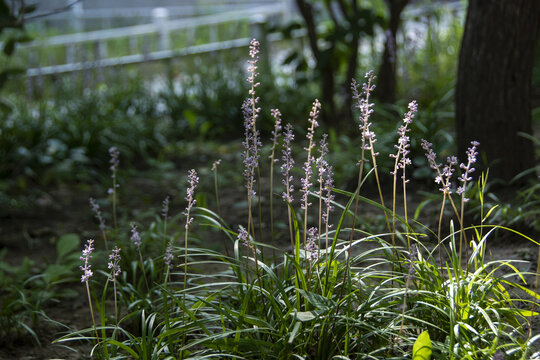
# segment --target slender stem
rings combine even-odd
[[[266,304],[265,297],[264,299],[262,288],[263,290],[263,284],[260,275],[258,263],[257,249],[256,248],[254,244],[252,251],[253,250],[254,259],[255,263],[255,268],[258,284],[259,282],[259,288],[260,288],[259,292],[262,296],[262,298],[263,308],[266,309]],[[266,320],[268,321],[268,316],[266,310],[264,311]]]
[[[144,263],[140,249],[139,247],[139,255],[141,267],[142,274],[145,281],[146,286],[148,293],[150,293],[150,289],[148,281],[146,277],[145,266],[144,268]],[[149,295],[150,297],[150,294]]]
[[[392,245],[394,249],[394,253],[396,251],[395,248],[396,247],[395,240],[396,227],[395,223],[396,219],[396,197],[397,189],[396,191],[397,183],[397,175],[398,163],[398,159],[399,153],[396,157],[396,160],[394,168],[393,179],[393,190],[392,211],[392,228],[391,235]]]
[[[168,214],[165,214],[164,218],[163,235],[163,248],[162,253],[166,253],[168,244],[167,239],[167,220]],[[167,267],[167,274],[168,272],[168,268],[166,264],[164,262],[162,266]],[[161,268],[161,270],[164,270],[164,268]],[[164,272],[165,274],[165,271]]]
[[[323,182],[322,175],[320,175],[319,178],[319,205],[318,226],[318,258],[320,258],[321,239],[322,223],[322,198]]]
[[[218,214],[221,218],[220,202],[219,199],[218,186],[217,167],[216,165],[214,173],[214,184],[216,200]]]
[[[114,296],[115,314],[115,321],[117,327],[118,325],[118,312],[117,295],[116,285],[116,281],[114,278],[113,283]]]
[[[468,259],[468,250],[467,243],[464,230],[463,221],[464,214],[465,196],[465,192],[463,192],[461,196],[460,213],[460,238],[459,257],[460,263],[461,265],[462,247],[462,243],[465,239],[466,256]],[[467,276],[468,274],[468,260],[466,260],[467,262],[466,271]],[[463,184],[463,188],[465,188],[466,182]]]
[[[305,189],[306,193],[305,195],[304,208],[304,220],[303,237],[303,241],[304,251],[305,251],[307,244],[307,234],[308,212],[308,195],[309,189]],[[306,162],[307,166],[311,166],[311,152],[312,142],[310,139],[310,143],[308,153],[308,157]],[[307,266],[307,257],[305,257],[306,264]],[[305,180],[309,181],[309,178]]]
[[[439,218],[438,229],[437,237],[439,250],[440,266],[441,270],[443,269],[442,256],[442,252],[441,245],[442,247],[441,240],[441,230],[442,222],[446,200],[447,193],[443,191],[443,199]]]
[[[86,281],[86,286],[89,304],[90,311],[93,324],[96,338],[96,342],[99,343],[99,336],[97,330],[94,314],[93,309],[90,293],[90,290],[88,281]]]
[[[410,243],[409,226],[408,227],[407,203],[406,184],[405,167],[403,167],[402,181],[403,187],[403,196],[404,212],[404,216],[406,231],[406,235],[408,248],[409,252],[411,247]]]
[[[108,243],[106,233],[104,229],[102,227],[101,232],[103,240],[104,238],[105,248],[107,252],[108,250]]]
[[[261,242],[263,242],[262,223],[261,194],[261,183],[260,168],[261,167],[257,166],[257,175],[258,179],[257,183],[258,187],[258,220],[259,240]],[[264,249],[260,250],[263,251],[263,250]]]
[[[116,172],[113,170],[114,171],[113,178],[112,198],[113,206],[113,221],[115,232],[117,229],[117,203],[116,184]]]
[[[401,321],[399,330],[398,335],[398,339],[401,335],[403,330],[405,313],[407,296],[408,291],[410,284],[410,270],[408,275],[405,287],[405,291],[402,304],[402,308]]]
[[[184,242],[184,267],[183,290],[183,302],[184,306],[187,306],[186,303],[187,276],[187,257],[188,251],[187,253],[188,245],[188,227],[190,214],[188,209],[187,216],[185,233]],[[186,320],[185,315],[186,315],[184,310],[182,313],[182,323],[185,327]],[[186,340],[186,334],[183,330],[182,338],[182,342],[185,346]],[[180,355],[180,358],[183,359],[184,355],[183,350]]]
[[[276,140],[274,140],[274,145],[272,149],[270,160],[270,192],[269,196],[270,206],[270,228],[271,240],[273,244],[274,242],[274,227],[273,206],[273,188],[274,166],[274,150],[276,142]]]
[[[376,161],[376,155],[374,151],[374,146],[373,141],[370,137],[370,142],[371,156],[373,164],[373,167],[375,175],[381,205],[385,209],[385,205],[378,173],[378,167]],[[385,221],[389,232],[391,232],[392,229],[391,229],[387,213],[388,212],[384,211]]]
[[[352,247],[352,243],[355,229],[357,214],[359,199],[359,193],[361,185],[363,173],[364,161],[365,161],[364,156],[364,147],[362,147],[360,166],[357,186],[355,200],[355,207],[353,219],[349,240],[349,245],[347,253],[347,257],[344,274],[343,281],[343,285],[341,288],[339,297],[341,298],[343,291],[347,275],[347,269],[349,269],[350,260]]]
[[[187,252],[188,246],[188,220],[186,223],[186,227],[184,241],[184,281],[183,279],[184,301],[185,299],[185,294],[187,286],[187,266],[188,250]],[[188,210],[187,219],[189,219],[189,212]]]

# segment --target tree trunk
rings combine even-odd
[[[295,0],[300,13],[304,20],[306,25],[310,47],[317,64],[317,67],[320,73],[322,83],[321,94],[321,99],[322,107],[321,112],[322,122],[331,127],[337,128],[337,122],[339,118],[336,114],[336,108],[334,98],[335,81],[334,76],[335,69],[332,66],[332,62],[333,44],[332,48],[321,51],[317,42],[318,38],[312,4],[303,0]]]
[[[480,153],[487,162],[480,166],[489,167],[491,179],[497,178],[507,182],[520,173],[535,166],[534,149],[531,141],[519,135],[520,132],[532,135],[531,100],[531,80],[535,47],[540,21],[540,0],[469,0],[465,29],[460,50],[456,91],[456,126],[458,150],[462,160],[472,140],[480,141]]]
[[[378,74],[377,89],[376,95],[379,100],[384,103],[394,103],[396,99],[396,89],[397,85],[396,76],[396,46],[397,34],[401,20],[401,13],[410,0],[388,0],[386,1],[389,11],[389,26],[386,32],[386,41]]]

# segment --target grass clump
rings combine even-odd
[[[118,246],[124,249],[121,260],[109,266],[111,273],[100,272],[90,280],[88,250],[84,255],[83,280],[87,287],[90,304],[94,303],[98,313],[91,328],[66,334],[56,341],[62,344],[83,340],[95,343],[93,354],[98,358],[171,359],[234,358],[239,359],[430,359],[540,359],[534,345],[540,336],[531,331],[539,294],[526,286],[525,273],[517,269],[519,261],[490,259],[486,254],[488,243],[496,231],[509,231],[502,227],[484,224],[492,209],[487,211],[480,225],[466,226],[463,215],[467,202],[466,193],[485,191],[485,176],[474,189],[472,175],[478,143],[471,144],[465,164],[451,156],[444,167],[438,163],[429,143],[424,142],[429,163],[437,173],[435,180],[441,187],[442,198],[438,229],[432,230],[411,218],[407,206],[407,167],[411,165],[409,129],[418,109],[413,100],[399,130],[392,174],[392,198],[385,202],[380,179],[386,175],[377,166],[376,136],[370,129],[370,94],[375,90],[373,73],[368,73],[366,83],[360,88],[353,82],[354,95],[360,112],[361,143],[358,182],[353,193],[334,187],[333,169],[327,160],[328,147],[325,134],[317,141],[317,120],[321,104],[314,100],[305,142],[306,157],[301,171],[295,168],[291,147],[294,137],[292,125],[284,124],[284,141],[274,139],[269,159],[271,168],[275,166],[276,146],[282,145],[282,186],[270,187],[274,202],[280,195],[286,207],[286,218],[269,219],[261,207],[261,142],[257,125],[259,106],[257,71],[258,42],[254,40],[250,46],[249,77],[249,96],[243,107],[245,133],[244,158],[247,205],[247,222],[229,226],[219,214],[229,210],[222,207],[215,211],[196,205],[197,173],[189,171],[185,212],[169,219],[169,199],[164,204],[163,217],[151,225],[148,232],[130,236],[134,244],[129,244],[126,229],[121,224],[108,231],[108,247]],[[363,231],[362,214],[368,206],[385,216],[387,231],[375,234]],[[204,246],[205,237],[220,237],[233,246],[227,255]],[[362,187],[368,177],[375,177],[378,191],[377,201],[362,196]],[[284,225],[286,231],[267,233],[266,223]],[[274,110],[276,139],[281,129],[281,115]],[[451,178],[460,168],[459,186],[455,191]],[[114,316],[112,311],[109,281],[114,283]],[[218,192],[217,170],[214,166],[216,196]],[[446,205],[452,209],[450,217],[444,215]],[[535,240],[514,231],[519,236],[538,244]],[[297,187],[301,191],[300,200],[295,199]]]

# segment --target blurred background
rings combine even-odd
[[[386,106],[382,110],[390,142],[405,105],[414,97],[418,100],[426,119],[421,127],[425,137],[442,136],[438,146],[451,147],[455,73],[467,2],[457,1],[401,1],[399,28],[391,24],[390,1],[354,1],[356,8],[343,11],[341,1],[316,1],[310,4],[311,19],[316,24],[317,54],[310,46],[310,19],[304,17],[295,0],[209,0],[57,1],[5,2],[6,19],[12,18],[14,25],[3,29],[2,125],[0,178],[5,195],[56,182],[90,181],[92,172],[107,169],[107,148],[119,146],[123,157],[143,164],[169,156],[182,156],[176,150],[179,141],[222,141],[243,136],[240,105],[247,94],[246,72],[247,48],[251,38],[256,37],[262,44],[260,66],[261,87],[259,93],[264,109],[260,127],[268,134],[271,124],[269,108],[277,108],[302,132],[312,100],[319,97],[323,103],[325,128],[342,128],[333,136],[347,146],[357,138],[349,81],[355,76],[361,84],[365,72],[372,69],[377,73],[383,61],[390,61],[391,75],[399,78],[379,93]],[[349,150],[351,160],[356,156],[352,143]]]
[[[419,144],[422,137],[433,142],[441,158],[458,153],[462,161],[471,139],[481,140],[482,168],[490,167],[492,183],[513,189],[508,198],[515,198],[515,189],[537,183],[538,140],[540,71],[537,39],[539,16],[537,9],[511,11],[492,1],[490,13],[476,1],[444,0],[147,0],[127,1],[81,0],[14,1],[0,0],[2,49],[0,75],[0,196],[4,218],[41,207],[58,207],[59,198],[80,197],[76,192],[109,183],[108,148],[115,146],[120,150],[124,176],[141,179],[143,173],[155,180],[174,179],[190,165],[206,169],[219,157],[238,160],[243,120],[240,107],[247,94],[246,70],[249,41],[254,37],[261,41],[259,91],[262,109],[260,126],[263,137],[269,137],[272,129],[271,108],[280,108],[285,122],[291,122],[301,136],[304,132],[311,103],[316,97],[322,101],[322,130],[328,133],[338,184],[349,184],[355,176],[359,142],[358,120],[350,86],[352,78],[362,84],[366,71],[376,71],[374,128],[378,135],[382,167],[389,168],[397,130],[408,103],[416,98],[420,109],[412,131],[413,177],[421,184],[432,184],[431,173]],[[512,33],[500,25],[497,10],[511,26],[513,19],[523,25],[521,41],[509,47],[501,34]],[[225,182],[242,183],[238,167],[223,167]],[[510,48],[524,63],[513,67],[501,48]],[[464,36],[466,27],[485,37]],[[494,51],[477,44],[488,44],[495,38]],[[55,194],[58,188],[69,189],[67,196]],[[488,77],[477,79],[473,75],[488,72]],[[488,30],[494,23],[501,32]],[[491,83],[498,78],[511,82]],[[476,69],[466,62],[476,60]],[[478,111],[478,105],[493,111]],[[158,188],[180,185],[160,184]],[[508,61],[501,66],[495,59]],[[489,63],[499,67],[495,73]]]

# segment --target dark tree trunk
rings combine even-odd
[[[346,76],[343,84],[343,88],[345,95],[343,121],[344,124],[354,124],[353,119],[353,94],[351,86],[352,80],[356,78],[358,63],[358,56],[360,36],[360,31],[356,25],[356,21],[360,16],[357,1],[353,0],[352,5],[353,12],[352,17],[349,21],[353,25],[352,29],[352,40],[350,46],[350,53],[347,68]]]
[[[335,49],[331,48],[326,50],[325,50],[318,62],[318,70],[319,70],[322,82],[321,95],[321,113],[322,121],[328,126],[337,129],[339,124],[340,116],[336,113],[335,92],[335,69],[332,65],[332,55]]]
[[[379,100],[384,103],[394,103],[396,99],[396,88],[397,84],[396,77],[396,46],[397,34],[401,20],[401,13],[410,0],[386,0],[387,6],[389,10],[389,27],[386,33],[386,41],[381,63],[378,74],[377,89],[376,95]]]
[[[334,94],[335,88],[334,69],[331,62],[333,49],[328,49],[322,52],[320,50],[317,41],[318,38],[312,4],[303,0],[296,0],[297,7],[306,24],[310,46],[313,55],[316,60],[318,69],[320,73],[322,85],[321,92],[321,96],[322,110],[321,108],[322,121],[330,127],[337,127],[336,123],[339,118],[335,113],[335,108]]]
[[[535,47],[540,21],[540,0],[470,0],[459,59],[456,93],[456,129],[459,154],[463,158],[471,140],[480,141],[480,151],[487,161],[491,179],[497,178],[507,182],[521,172],[531,168],[535,165],[533,143],[518,134],[522,132],[532,135],[531,112],[531,79]]]

